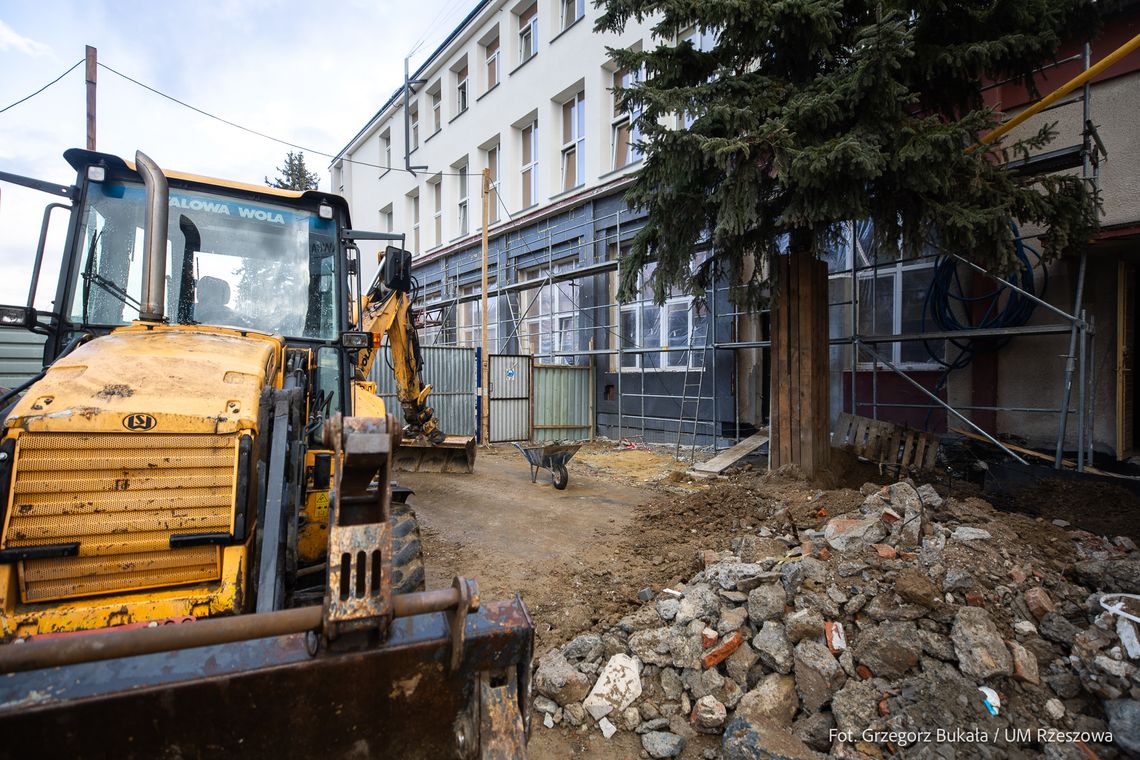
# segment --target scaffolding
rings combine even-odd
[[[912,408],[945,412],[1023,464],[1026,460],[969,417],[970,411],[1057,415],[1055,467],[1060,468],[1071,415],[1076,417],[1078,471],[1093,459],[1095,367],[1090,362],[1096,334],[1083,306],[1088,253],[1081,252],[1078,262],[1072,314],[1018,285],[1013,278],[999,277],[953,252],[885,259],[861,249],[855,221],[847,224],[844,261],[830,269],[831,374],[850,372],[850,413],[856,414],[861,404],[878,420],[882,409]],[[702,297],[677,296],[664,306],[652,302],[643,289],[636,300],[618,304],[615,285],[622,280],[622,249],[644,223],[640,214],[624,207],[577,223],[557,223],[557,214],[505,236],[489,269],[496,282],[487,295],[497,301],[497,350],[505,351],[516,341],[520,351],[555,362],[607,361],[616,383],[616,438],[635,437],[639,428],[644,441],[648,422],[661,423],[659,443],[674,442],[678,454],[686,431],[695,453],[698,437],[720,450],[742,439],[739,350],[770,350],[771,341],[762,335],[767,310],[749,311],[733,308],[728,285],[717,282]],[[952,405],[913,377],[913,369],[895,355],[901,355],[901,345],[966,340],[1069,335],[1068,351],[1064,356],[1063,393],[1057,406],[993,405]],[[896,325],[879,325],[879,283],[887,277],[882,270],[894,268],[900,281],[904,267],[933,271],[934,260],[952,256],[954,266],[986,277],[1060,319],[1056,324],[1025,324],[983,329],[899,331]],[[1099,182],[1100,159],[1106,154],[1091,118],[1090,45],[1086,43],[1083,52],[1041,67],[1040,72],[1080,59],[1084,70],[1081,94],[1063,100],[1052,93],[1039,111],[1081,104],[1081,143],[1020,161],[1009,168],[1022,172],[1052,172],[1080,167],[1081,176],[1095,190]],[[477,248],[442,258],[438,290],[423,308],[436,314],[440,341],[455,345],[477,344],[483,325],[459,318],[464,303],[476,303],[479,292],[462,292],[461,275],[481,257]],[[922,404],[880,400],[879,373],[892,373],[928,400]],[[730,425],[721,423],[724,401],[718,393],[718,356],[731,356],[733,393]],[[511,259],[522,248],[528,259],[524,271],[539,270],[532,279],[513,280]],[[655,386],[665,390],[661,377],[671,372],[683,378],[679,393],[648,391],[647,379],[656,378]],[[647,402],[670,400],[678,405],[676,418],[650,414]],[[601,303],[582,304],[580,282],[593,281]],[[659,309],[655,331],[642,329],[644,310]],[[870,401],[860,398],[858,377],[870,374]],[[669,329],[669,321],[683,312],[684,334]],[[547,288],[549,309],[530,314]],[[709,373],[707,383],[689,381],[691,372]],[[762,336],[749,340],[738,339],[743,328]],[[524,336],[530,342],[529,351],[521,351]],[[837,321],[850,328],[836,334]],[[700,314],[700,304],[708,304],[707,314]]]

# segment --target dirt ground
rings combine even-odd
[[[475,475],[402,474],[400,481],[416,490],[413,502],[422,525],[429,589],[445,586],[455,574],[477,578],[484,599],[521,594],[536,623],[536,657],[585,631],[605,629],[640,607],[636,593],[648,585],[655,592],[685,580],[698,570],[698,552],[703,549],[728,550],[735,535],[765,525],[780,534],[821,527],[831,518],[857,509],[865,497],[858,490],[861,484],[894,482],[890,474],[836,452],[831,471],[813,483],[796,477],[796,473],[739,472],[730,478],[696,480],[684,475],[688,465],[676,461],[667,450],[619,449],[609,442],[588,444],[569,464],[569,488],[555,491],[546,472],[531,484],[528,464],[512,446],[479,449]],[[641,747],[636,735],[621,731],[607,742],[597,730],[582,733],[568,728],[545,729],[536,721],[530,740],[530,756],[539,760],[572,757],[615,759],[640,757]],[[1035,509],[1008,516],[1008,524],[1020,541],[1061,567],[1058,540],[1064,533],[1039,515],[1059,509],[1040,493],[1025,495]],[[687,745],[681,758],[701,758],[706,749],[719,746],[719,737],[698,737]],[[964,498],[981,494],[977,487],[959,482],[937,484],[940,490]]]
[[[777,501],[798,517],[806,516],[822,525],[828,517],[857,508],[863,497],[852,489],[823,491],[800,480],[747,472],[730,479],[694,480],[684,474],[688,467],[663,450],[617,448],[613,443],[590,443],[568,464],[569,486],[565,491],[554,490],[545,471],[531,484],[528,464],[514,447],[500,446],[479,450],[475,475],[401,474],[400,482],[415,489],[414,504],[423,532],[428,588],[447,586],[454,574],[477,578],[484,599],[521,594],[536,622],[536,656],[588,630],[608,626],[638,607],[637,592],[648,585],[656,591],[686,579],[697,569],[697,551],[706,548],[726,548],[741,526],[756,525]],[[620,733],[607,742],[596,730],[585,734],[534,726],[529,755],[539,760],[572,757],[614,759],[638,757],[642,749],[635,735]],[[682,758],[701,758],[704,749],[718,745],[712,737],[690,742]]]

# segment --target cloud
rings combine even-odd
[[[0,50],[5,52],[10,50],[33,56],[43,55],[50,52],[50,46],[19,34],[0,19]]]

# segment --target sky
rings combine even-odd
[[[403,81],[403,60],[410,52],[413,71],[474,6],[477,0],[332,0],[322,3],[275,0],[195,0],[191,2],[0,0],[0,110],[36,91],[83,58],[86,44],[98,48],[98,62],[203,110],[258,131],[315,150],[335,155],[367,122]],[[199,115],[100,68],[98,72],[97,149],[132,160],[136,149],[145,152],[162,167],[256,184],[274,176],[290,148]],[[84,66],[80,66],[43,93],[0,114],[0,170],[69,185],[76,175],[61,155],[70,147],[86,147]],[[0,182],[0,304],[25,303],[44,205],[60,198]],[[66,213],[56,212],[37,292],[36,307],[50,309],[62,250]],[[305,163],[329,189],[329,159],[308,153]]]

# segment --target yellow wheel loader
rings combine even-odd
[[[0,172],[0,179],[58,195],[45,211],[27,306],[0,306],[0,326],[22,326],[46,336],[44,373],[0,397],[0,485],[0,733],[0,758],[38,756],[113,757],[282,757],[502,758],[524,757],[533,627],[522,600],[482,601],[473,581],[457,577],[449,588],[424,591],[422,553],[408,492],[390,480],[401,450],[470,468],[472,444],[443,436],[428,405],[414,323],[409,253],[388,246],[376,281],[362,289],[358,240],[389,240],[398,236],[352,230],[346,201],[328,193],[283,191],[163,171],[141,152],[132,164],[109,154],[72,150],[64,154],[79,178],[67,187]],[[69,211],[66,247],[52,312],[33,309],[51,214]],[[389,414],[365,378],[385,338],[397,377],[403,422]]]

